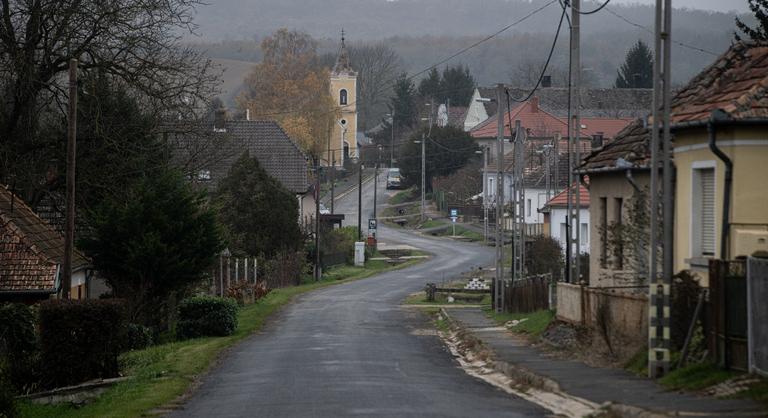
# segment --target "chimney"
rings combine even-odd
[[[539,98],[536,96],[535,96],[530,99],[530,104],[531,112],[533,113],[537,113],[539,109]]]
[[[597,132],[592,136],[592,140],[591,147],[593,149],[601,148],[603,145],[603,132]]]
[[[552,82],[551,75],[545,75],[542,77],[541,86],[543,88],[547,88],[551,87]]]
[[[226,109],[221,108],[215,110],[214,115],[214,121],[213,132],[226,132],[225,124],[226,116]]]

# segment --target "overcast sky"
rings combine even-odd
[[[735,10],[739,12],[748,12],[748,4],[747,0],[672,0],[673,7],[677,8],[681,8],[685,7],[690,8],[714,10],[724,12]],[[612,0],[612,3],[631,4],[635,3],[646,4],[655,4],[655,0]]]

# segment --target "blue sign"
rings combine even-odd
[[[458,215],[458,210],[456,209],[451,209],[450,212],[450,216],[453,217],[457,217]]]

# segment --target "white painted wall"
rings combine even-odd
[[[559,242],[565,251],[566,246],[565,225],[566,221],[567,209],[565,208],[556,207],[551,209],[551,215],[550,219],[551,223],[551,237]],[[581,208],[580,212],[581,232],[580,253],[590,253],[590,241],[592,237],[589,236],[590,232],[590,216],[588,208]]]
[[[478,89],[476,88],[473,93],[464,123],[464,131],[470,131],[474,127],[484,121],[489,117],[482,102],[476,101],[481,97]]]

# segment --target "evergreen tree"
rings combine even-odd
[[[147,176],[125,187],[121,194],[115,194],[101,201],[88,215],[90,219],[90,234],[80,242],[80,247],[93,261],[96,268],[106,279],[116,297],[127,300],[132,320],[147,325],[162,325],[167,319],[166,304],[170,295],[176,294],[181,296],[204,277],[222,247],[219,228],[213,211],[206,207],[204,196],[193,191],[180,174],[169,170]]]
[[[750,27],[737,17],[735,19],[738,30],[742,32],[742,34],[747,36],[754,41],[768,41],[768,0],[748,0],[750,10],[754,13],[758,26],[754,28]],[[736,41],[741,41],[742,39],[739,33],[735,31],[734,36]]]
[[[431,131],[431,138],[426,139],[425,157],[426,163],[425,177],[427,190],[431,189],[431,182],[433,177],[450,175],[463,167],[476,155],[475,153],[479,148],[471,135],[462,129],[450,126],[442,127],[432,126]],[[398,160],[404,179],[411,184],[419,184],[421,177],[421,144],[415,144],[415,140],[420,140],[430,134],[428,126],[413,133],[401,148],[401,155]]]
[[[653,84],[653,56],[648,46],[639,39],[638,42],[627,52],[624,63],[617,72],[617,77],[615,83],[615,88],[652,88]]]
[[[431,98],[435,100],[440,100],[441,76],[436,68],[432,68],[427,77],[421,80],[419,84],[418,91],[421,96],[425,98]]]
[[[245,152],[232,167],[227,176],[220,181],[216,198],[221,219],[228,231],[228,243],[234,252],[246,255],[262,255],[270,257],[282,249],[297,250],[303,243],[302,236],[298,223],[298,206],[295,196],[261,167],[257,159]]]
[[[395,95],[391,101],[391,108],[395,114],[395,123],[399,130],[405,127],[412,127],[416,123],[417,113],[415,99],[415,87],[412,81],[408,78],[406,73],[402,73],[396,81],[394,88]]]
[[[454,67],[446,67],[443,72],[439,90],[440,92],[438,99],[440,103],[445,103],[449,101],[451,106],[468,106],[474,90],[476,83],[470,72],[469,67],[458,65]]]

